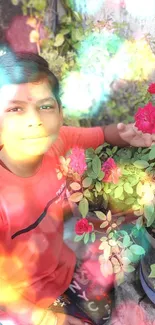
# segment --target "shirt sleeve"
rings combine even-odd
[[[54,148],[59,155],[64,154],[70,149],[74,147],[78,147],[81,148],[86,149],[91,147],[95,149],[100,145],[104,144],[104,136],[103,129],[100,127],[85,128],[77,127],[72,127],[64,126],[62,127],[61,127],[59,136],[55,144],[54,143]]]

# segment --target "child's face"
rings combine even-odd
[[[0,143],[4,145],[4,149],[11,158],[20,160],[31,159],[34,157],[42,155],[48,150],[51,145],[56,139],[62,124],[62,113],[58,106],[58,105],[47,81],[41,81],[36,83],[29,83],[17,85],[5,85],[0,90]]]

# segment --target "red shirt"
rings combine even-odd
[[[65,193],[65,179],[58,180],[56,170],[60,155],[64,156],[70,148],[75,147],[87,148],[91,147],[95,148],[104,143],[104,136],[101,128],[84,128],[62,127],[58,138],[49,151],[44,156],[40,169],[32,177],[22,178],[15,175],[0,165],[0,271],[0,281],[2,285],[10,284],[13,291],[13,296],[15,292],[17,297],[12,299],[20,299],[20,295],[39,306],[47,307],[60,295],[68,288],[72,278],[76,260],[74,253],[66,245],[63,241],[63,204]],[[0,289],[0,305],[7,305],[8,301],[5,298],[4,291]]]

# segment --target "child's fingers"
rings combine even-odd
[[[120,131],[125,131],[126,129],[126,125],[123,123],[118,123],[117,125],[117,129]]]
[[[136,128],[135,128],[133,123],[127,124],[127,125],[123,123],[118,123],[117,126],[117,128],[121,135],[122,134],[129,136],[134,136],[137,132]]]
[[[147,134],[143,134],[143,138],[146,146],[149,147],[152,145],[152,139],[151,135],[146,133]]]

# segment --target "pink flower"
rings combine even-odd
[[[139,131],[143,131],[141,132],[146,133],[152,134],[155,133],[155,107],[152,106],[152,103],[148,103],[148,104],[143,107],[144,108],[139,108],[136,114],[135,115],[135,125]]]
[[[155,83],[153,83],[149,85],[148,92],[151,94],[155,94]]]
[[[93,231],[93,226],[90,224],[89,223],[87,219],[83,218],[84,219],[80,219],[76,224],[75,227],[75,231],[77,235],[82,235],[84,233],[89,233]]]
[[[113,158],[108,158],[104,163],[102,167],[102,170],[105,174],[103,180],[105,182],[109,182],[107,183],[111,182],[115,184],[117,184],[119,180],[119,177],[122,175],[121,170],[116,164]]]
[[[87,168],[86,159],[84,149],[77,148],[73,148],[72,151],[71,155],[69,156],[70,160],[70,166],[75,173],[76,171],[79,175],[83,175],[83,174]]]

